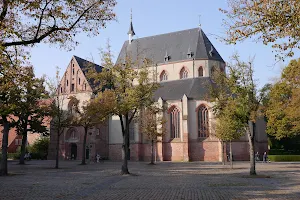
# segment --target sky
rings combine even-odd
[[[242,60],[246,61],[255,56],[254,65],[254,77],[260,87],[280,76],[281,69],[288,64],[291,59],[295,59],[300,57],[300,51],[296,51],[294,57],[285,59],[285,62],[277,62],[271,47],[249,40],[243,42],[236,45],[227,45],[219,40],[217,36],[225,37],[225,29],[222,25],[222,19],[226,18],[219,10],[219,8],[227,9],[227,0],[214,0],[210,1],[194,0],[185,1],[175,0],[118,0],[118,3],[114,10],[117,17],[117,21],[113,21],[108,23],[106,28],[101,30],[99,35],[94,37],[89,37],[82,33],[75,38],[80,42],[72,51],[61,49],[56,45],[40,44],[33,48],[31,52],[31,63],[33,64],[37,76],[41,76],[44,74],[51,78],[55,78],[56,67],[59,67],[61,75],[65,71],[73,55],[86,59],[93,59],[95,63],[101,64],[100,49],[105,47],[109,38],[113,53],[116,59],[125,40],[128,40],[128,32],[130,21],[130,11],[132,8],[133,14],[133,25],[137,38],[183,30],[198,27],[199,21],[199,15],[201,15],[201,27],[224,60],[230,63],[230,58],[234,52],[238,52]]]

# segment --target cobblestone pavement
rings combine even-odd
[[[300,163],[257,163],[257,173],[262,176],[254,178],[248,177],[249,169],[249,163],[245,162],[236,162],[232,171],[228,165],[224,166],[218,163],[193,162],[189,163],[175,163],[167,162],[159,163],[154,166],[141,162],[129,162],[129,169],[133,175],[128,176],[123,176],[119,175],[121,163],[117,162],[92,163],[85,166],[79,165],[78,161],[63,161],[60,163],[61,169],[53,169],[54,161],[30,161],[24,166],[18,165],[17,162],[10,161],[9,166],[10,176],[6,177],[0,177],[0,199],[7,200],[11,199],[16,200],[22,199],[35,200],[61,199],[65,200],[74,199],[171,199],[262,199],[300,199]]]

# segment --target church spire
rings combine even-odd
[[[132,41],[132,39],[135,34],[133,27],[132,18],[132,8],[131,11],[131,18],[129,30],[127,34],[128,34],[129,38],[129,45]]]

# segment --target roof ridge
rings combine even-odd
[[[136,40],[149,38],[159,36],[171,34],[182,32],[187,31],[195,30],[196,29],[200,29],[198,28],[189,28],[191,29],[186,29],[178,31],[174,31],[166,33],[159,34],[143,37],[134,39]],[[124,41],[126,42],[129,40]]]

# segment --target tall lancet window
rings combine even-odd
[[[174,107],[173,108],[170,113],[170,126],[171,138],[180,138],[180,112],[178,108]]]
[[[198,77],[203,77],[203,67],[201,65],[198,69]]]
[[[188,72],[185,67],[183,67],[180,72],[180,79],[183,79],[188,78]]]
[[[208,110],[206,106],[202,105],[201,105],[198,110],[198,137],[203,138],[205,138],[209,136],[209,121]]]
[[[168,75],[165,70],[163,70],[160,75],[160,81],[167,81],[168,79]]]

